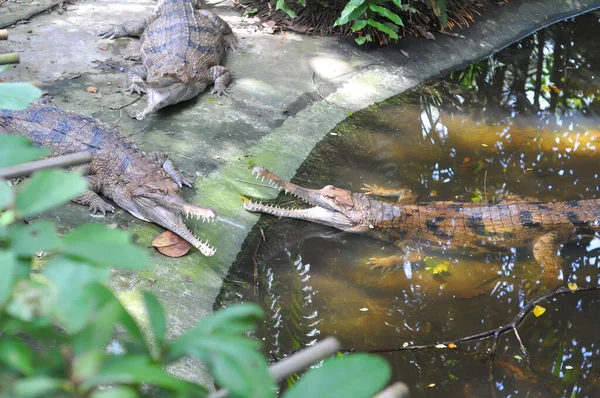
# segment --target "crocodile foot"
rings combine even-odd
[[[211,94],[215,94],[220,97],[220,96],[224,95],[225,96],[229,96],[229,89],[228,91],[227,87],[219,87],[215,86],[211,91]]]
[[[143,82],[142,78],[138,77],[139,76],[135,76],[131,78],[130,86],[125,91],[131,94],[143,94],[147,92],[148,91],[139,84]]]
[[[368,195],[388,197],[398,197],[397,202],[403,204],[416,203],[417,197],[419,197],[409,189],[405,188],[392,188],[392,189],[381,187],[375,184],[368,184],[364,183],[364,188],[360,188]]]
[[[106,215],[106,212],[110,212],[114,213],[115,212],[115,208],[111,205],[105,202],[101,202],[103,203],[94,203],[90,204],[89,209],[89,211],[93,214],[101,213],[102,215]]]
[[[236,36],[232,33],[233,34],[228,34],[224,36],[225,42],[225,51],[230,50],[234,52],[235,52],[237,47],[238,47],[238,42]]]
[[[104,39],[113,39],[128,36],[128,34],[123,25],[119,25],[121,26],[111,28],[97,33],[98,36]]]
[[[371,270],[380,269],[382,273],[394,270],[400,267],[404,264],[405,260],[404,256],[394,255],[393,256],[383,257],[376,257],[370,258],[367,264],[371,266]]]

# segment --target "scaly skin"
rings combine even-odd
[[[131,68],[128,74],[128,92],[141,93],[148,92],[148,106],[135,117],[141,120],[148,114],[166,106],[193,98],[205,90],[209,85],[214,84],[212,92],[221,95],[226,94],[226,88],[231,79],[228,69],[219,65],[227,48],[235,50],[236,39],[229,25],[215,14],[207,10],[198,9],[199,3],[193,0],[159,0],[152,14],[146,19],[139,21],[129,21],[119,26],[99,33],[101,37],[111,39],[127,36],[140,36],[141,64]]]
[[[437,202],[413,204],[402,204],[380,201],[361,193],[355,193],[329,185],[320,190],[307,189],[284,180],[262,167],[255,167],[252,174],[268,179],[271,185],[292,193],[315,207],[301,210],[291,210],[250,202],[243,203],[247,211],[268,213],[276,216],[295,218],[327,225],[349,232],[361,233],[399,244],[405,241],[414,241],[444,248],[462,249],[467,252],[502,251],[522,247],[534,241],[533,254],[537,261],[549,269],[557,270],[563,263],[558,253],[561,246],[573,232],[581,228],[599,230],[600,200],[595,199],[578,201],[549,203],[522,201],[508,201],[490,205],[450,202]],[[394,256],[370,262],[376,267],[385,268],[400,264],[406,259],[415,260],[409,253],[406,257]]]
[[[185,202],[178,193],[183,184],[192,185],[163,153],[146,154],[136,144],[122,136],[118,131],[94,118],[40,103],[36,103],[23,111],[0,110],[0,134],[5,133],[24,136],[32,140],[35,145],[46,147],[52,150],[52,154],[56,156],[85,151],[92,153],[92,162],[85,167],[84,175],[88,182],[89,190],[75,199],[74,202],[89,206],[91,212],[114,212],[114,208],[97,195],[102,194],[133,215],[140,219],[158,224],[182,237],[207,256],[213,256],[215,249],[200,240],[185,226],[182,215],[212,222],[217,216],[212,209],[200,208]]]

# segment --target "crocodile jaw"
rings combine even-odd
[[[351,220],[350,220],[342,214],[322,208],[317,206],[306,209],[286,209],[270,205],[249,201],[244,203],[244,209],[251,212],[258,212],[270,214],[279,217],[293,218],[317,223],[337,228],[341,230],[350,230],[352,226]]]
[[[244,209],[253,212],[261,212],[281,217],[295,218],[334,227],[344,231],[355,232],[361,232],[365,230],[364,219],[354,206],[354,194],[345,190],[331,186],[326,187],[320,190],[315,190],[302,187],[285,180],[272,173],[263,167],[257,165],[252,172],[257,178],[261,177],[268,180],[270,186],[287,192],[303,200],[314,207],[306,209],[286,209],[275,206],[249,201],[244,203]]]

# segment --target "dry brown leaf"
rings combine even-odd
[[[96,93],[98,92],[98,88],[93,86],[89,86],[87,89],[87,92],[90,93]]]
[[[165,231],[154,238],[152,242],[152,246],[154,247],[162,254],[169,257],[180,257],[186,254],[191,248],[191,244],[176,234],[170,231]]]

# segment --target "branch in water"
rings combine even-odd
[[[532,300],[524,307],[523,307],[511,322],[498,328],[475,334],[450,341],[423,345],[412,345],[401,347],[367,350],[365,352],[378,353],[413,350],[421,350],[435,348],[441,344],[445,345],[462,343],[483,340],[491,337],[495,337],[495,342],[502,335],[507,332],[515,329],[521,324],[528,314],[532,312],[535,306],[544,301],[555,297],[569,293],[575,293],[589,291],[600,290],[600,286],[578,287],[573,290],[566,286],[562,286],[551,292],[547,293]],[[341,352],[354,352],[363,350],[347,349],[342,349]]]

